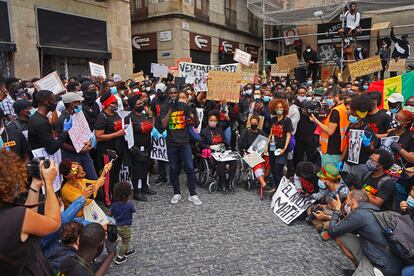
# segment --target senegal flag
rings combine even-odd
[[[382,92],[382,103],[381,107],[388,110],[388,99],[391,94],[395,93],[399,93],[403,95],[405,101],[409,97],[414,95],[414,71],[398,76],[379,81],[372,82],[369,86],[368,92],[377,91]]]

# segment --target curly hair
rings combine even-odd
[[[76,242],[80,235],[83,225],[75,221],[72,221],[64,225],[60,233],[60,239],[64,245],[70,245]]]
[[[281,99],[273,99],[269,104],[269,109],[270,113],[274,115],[276,111],[276,107],[278,104],[282,104],[283,108],[283,113],[286,117],[288,115],[289,111],[289,107],[286,101],[287,100]]]
[[[17,156],[14,152],[10,151],[0,150],[0,200],[5,202],[9,202],[14,200],[18,195],[26,190],[27,179],[28,175],[27,172],[27,168],[25,162]]]
[[[352,97],[350,104],[350,106],[351,110],[363,112],[368,112],[372,106],[372,102],[371,98],[367,95],[359,95]]]
[[[127,182],[120,182],[115,184],[113,192],[114,201],[122,202],[126,202],[131,194],[132,194],[131,184]]]

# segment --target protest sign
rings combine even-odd
[[[120,170],[119,177],[119,181],[122,182],[128,182],[132,183],[131,182],[129,171],[129,167],[123,164],[122,163]]]
[[[349,143],[348,162],[356,164],[359,164],[359,159],[361,148],[362,140],[362,136],[364,132],[364,130],[351,129],[349,132],[349,139],[350,137]]]
[[[251,63],[247,66],[242,64],[239,64],[239,68],[238,71],[242,73],[242,83],[240,84],[244,85],[255,82],[255,78],[258,74],[258,64],[256,63]]]
[[[192,63],[192,58],[190,57],[182,57],[184,58],[180,58],[176,60],[176,65],[178,71],[178,69],[179,63],[183,62]]]
[[[167,148],[165,139],[162,136],[157,139],[156,139],[153,137],[151,137],[152,143],[151,159],[164,161],[168,162]]]
[[[109,223],[109,221],[106,215],[96,202],[93,199],[89,204],[84,206],[83,211],[85,220],[90,221],[88,222],[98,223],[102,225],[105,225]]]
[[[239,103],[240,88],[241,78],[241,73],[228,72],[220,71],[210,71],[208,74],[208,87],[207,100],[215,100],[219,101],[224,99],[228,102]]]
[[[380,57],[378,55],[376,56],[375,56],[348,64],[349,72],[350,70],[350,75],[354,78],[370,74],[382,70],[382,66]]]
[[[387,22],[382,22],[374,23],[371,28],[371,31],[373,31],[385,29],[389,27],[390,23],[389,21]]]
[[[139,71],[139,72],[133,74],[133,80],[136,82],[143,82],[145,80],[144,73],[143,71]]]
[[[89,127],[88,123],[83,112],[81,111],[82,112],[75,113],[72,117],[72,127],[68,132],[74,147],[77,153],[79,153],[82,149],[83,148],[85,143],[89,141],[91,136],[91,131]]]
[[[100,77],[104,77],[102,78],[106,79],[106,74],[104,66],[102,65],[90,62],[89,61],[90,73],[91,71],[91,76]]]
[[[264,116],[259,116],[260,120],[258,127],[258,129],[262,130],[263,128],[264,120]],[[250,124],[250,120],[253,115],[254,114],[249,114],[248,117],[246,125],[246,128],[250,128],[251,122]]]
[[[264,162],[265,161],[261,156],[261,155],[255,152],[253,152],[244,156],[243,159],[248,165],[252,168],[259,164]]]
[[[134,141],[133,126],[130,119],[128,126],[125,129],[125,140],[126,140],[128,145],[128,149],[131,149],[134,145]]]
[[[185,82],[189,84],[193,84],[195,92],[206,91],[208,90],[207,84],[207,80],[209,71],[215,71],[236,72],[238,69],[238,63],[222,65],[207,65],[192,63],[184,62],[180,62],[178,66],[178,77],[183,77],[187,80]]]
[[[285,177],[283,177],[280,183],[276,192],[272,197],[271,208],[273,208],[273,211],[284,223],[289,224],[304,212],[314,201],[308,198],[301,196],[297,191],[296,187]]]
[[[392,151],[391,146],[393,143],[397,143],[399,140],[399,136],[391,136],[389,137],[381,138],[380,144],[380,148],[384,149],[388,151],[393,154],[393,149]]]
[[[38,81],[34,83],[33,84],[38,91],[43,90],[48,90],[54,93],[55,95],[65,91],[66,90],[58,75],[56,71],[54,71]]]
[[[198,132],[201,133],[202,121],[203,121],[204,113],[204,109],[202,108],[196,108],[197,113],[198,117],[198,121],[200,122],[198,127],[197,128]]]
[[[54,161],[56,166],[57,172],[57,174],[54,180],[53,184],[54,190],[55,192],[59,190],[61,186],[62,180],[63,182],[63,177],[59,172],[59,166],[62,160],[61,154],[61,150],[59,149],[58,151],[51,155],[46,152],[45,148],[37,148],[39,149],[32,150],[33,157],[36,158],[42,158]],[[42,190],[44,194],[45,193],[44,186],[42,186]]]
[[[251,145],[248,150],[249,153],[255,152],[261,155],[265,152],[268,142],[268,138],[262,135],[258,135]]]
[[[226,150],[228,151],[220,152],[214,152],[211,154],[213,158],[217,161],[221,162],[232,161],[236,160],[239,158],[239,154],[237,152],[233,152],[230,150]]]
[[[272,64],[271,67],[271,76],[284,77],[288,76],[289,72],[289,70],[280,70],[278,69],[278,65],[276,64]]]
[[[405,73],[406,69],[406,59],[390,59],[388,69],[389,72],[400,72]]]
[[[236,61],[237,61],[244,65],[248,66],[250,62],[251,58],[251,54],[250,54],[239,49],[236,49],[234,55],[233,59]]]
[[[297,54],[289,54],[291,55],[287,55],[276,57],[276,61],[278,65],[278,70],[286,70],[290,71],[290,70],[295,68],[299,66],[299,62],[297,56]]]
[[[167,77],[168,72],[168,66],[164,65],[165,64],[151,63],[151,73],[152,73],[154,77]]]

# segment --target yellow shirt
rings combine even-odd
[[[62,200],[65,206],[65,209],[80,196],[82,195],[82,192],[87,188],[86,184],[89,183],[95,186],[95,192],[93,195],[94,199],[96,196],[96,187],[97,181],[95,180],[82,179],[79,183],[81,187],[81,189],[76,184],[76,186],[69,182],[65,183],[61,189],[60,193],[61,195]],[[82,217],[83,215],[83,210],[81,210],[77,213],[77,217]],[[90,204],[93,200],[88,198],[86,201],[85,206]]]

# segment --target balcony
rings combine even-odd
[[[131,21],[138,20],[149,17],[148,16],[148,0],[133,0],[135,1],[131,1]]]
[[[202,20],[209,21],[209,0],[195,0],[194,10],[194,14],[197,18]]]
[[[258,20],[254,18],[249,18],[249,32],[256,35],[258,34]]]
[[[229,8],[226,8],[225,11],[225,24],[229,27],[236,29],[237,27],[237,15],[236,11]]]

